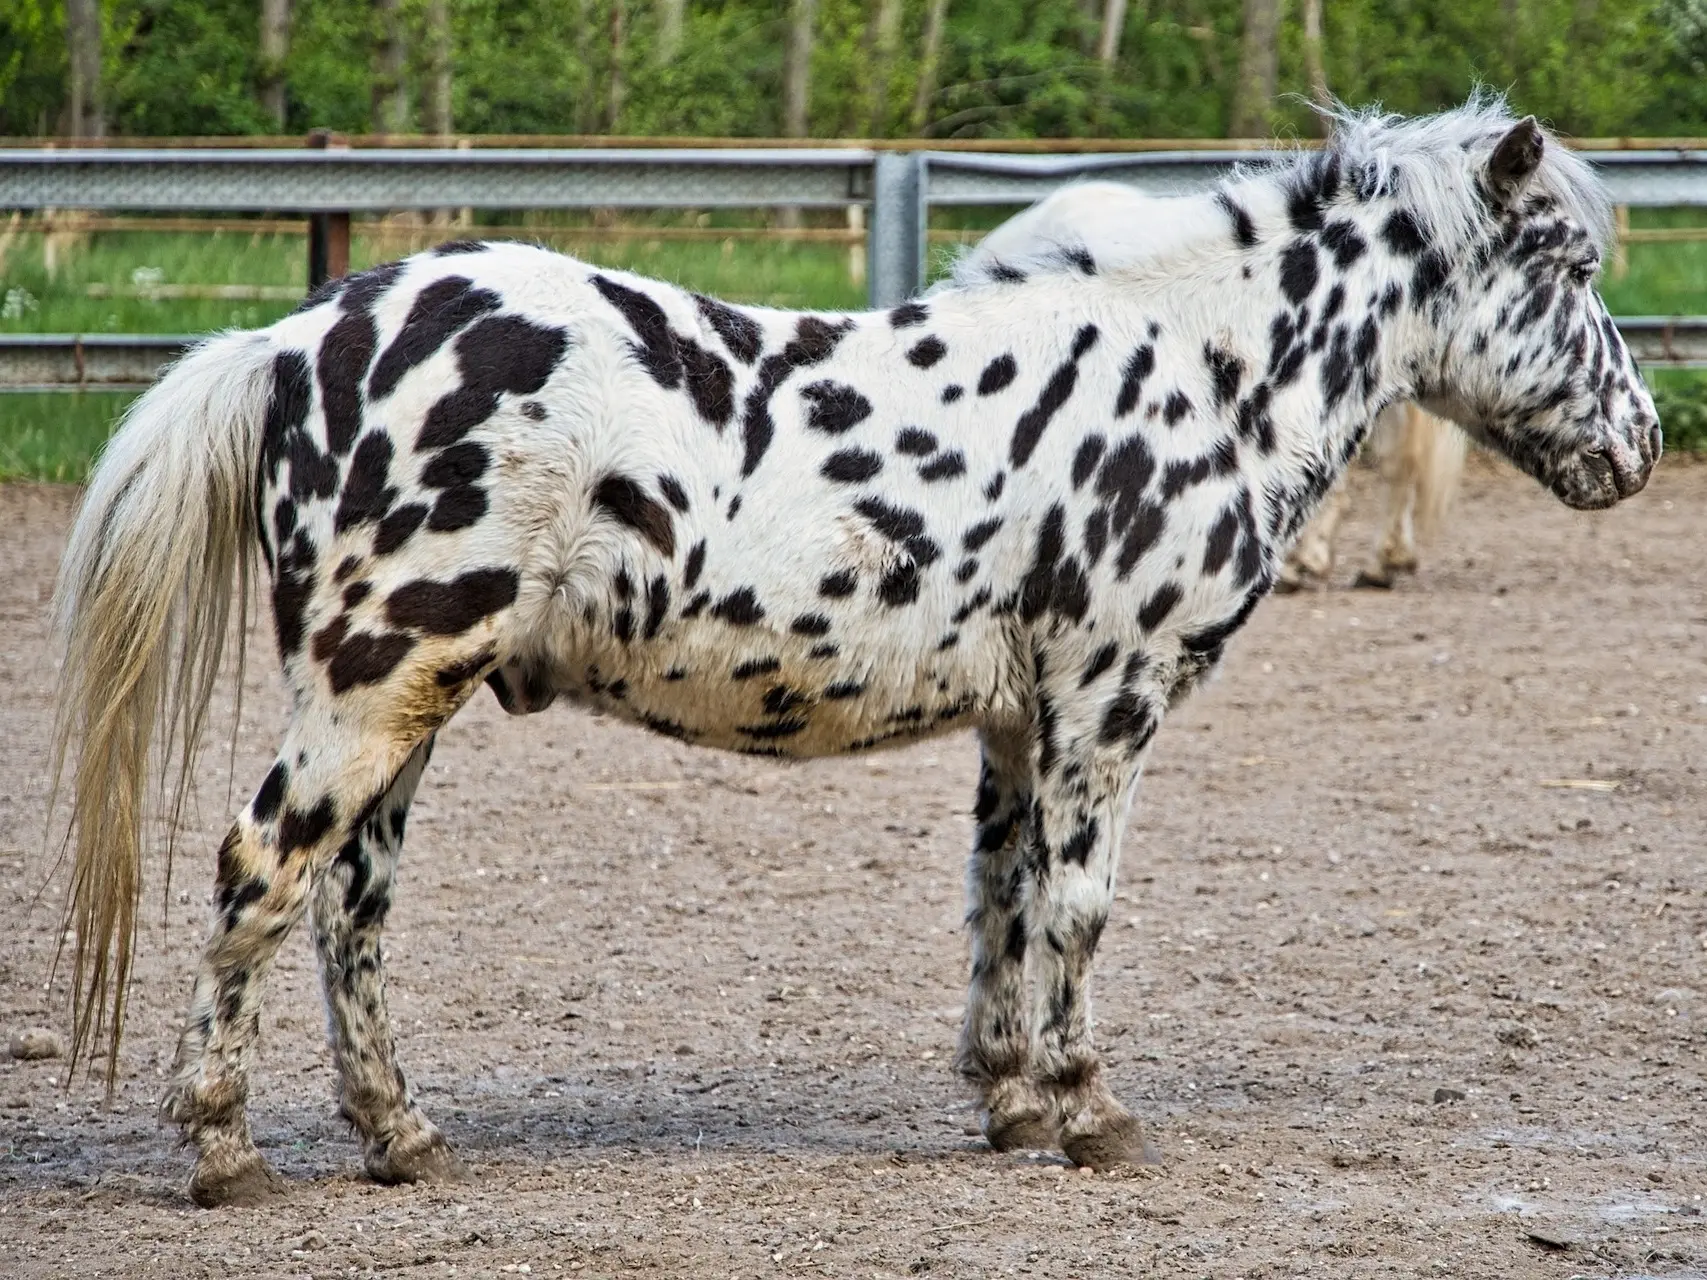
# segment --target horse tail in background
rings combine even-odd
[[[191,778],[235,599],[240,637],[246,634],[248,590],[256,533],[255,493],[264,426],[270,411],[274,351],[266,334],[224,334],[197,346],[131,406],[93,471],[63,559],[53,610],[55,635],[62,654],[51,767],[55,797],[70,759],[73,792],[67,842],[74,851],[63,926],[74,931],[72,1066],[108,1030],[107,1076],[109,1089],[116,1074],[142,880],[141,846],[151,745],[158,727],[162,774],[176,755],[180,767],[169,797],[163,784],[169,851]]]

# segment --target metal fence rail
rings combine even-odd
[[[199,339],[181,335],[63,334],[0,335],[0,392],[81,390],[94,391],[138,391],[151,384],[163,368]],[[1627,317],[1614,320],[1639,363],[1650,367],[1707,368],[1707,317]]]
[[[0,209],[83,209],[221,212],[295,212],[346,219],[350,212],[468,207],[492,209],[685,208],[790,206],[819,208],[868,204],[869,295],[873,306],[893,306],[924,283],[927,212],[938,206],[1024,205],[1073,179],[1100,176],[1161,196],[1202,190],[1240,164],[1261,168],[1290,153],[1226,149],[1041,155],[948,151],[892,151],[858,147],[486,149],[422,148],[356,151],[328,148],[324,136],[313,140],[323,149],[0,149]],[[1681,148],[1585,152],[1618,204],[1628,206],[1707,206],[1707,151]]]

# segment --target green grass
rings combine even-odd
[[[132,397],[127,393],[77,392],[0,394],[0,480],[41,480],[72,482],[84,479],[93,460]]]
[[[88,298],[85,287],[93,283],[124,288],[143,278],[178,284],[304,285],[306,244],[304,236],[226,232],[210,235],[104,231],[61,254],[56,273],[47,272],[39,237],[18,239],[0,264],[0,332],[198,333],[221,328],[263,326],[291,311],[293,303]],[[801,309],[851,309],[864,305],[864,288],[850,279],[845,246],[744,240],[698,242],[639,239],[585,244],[575,251],[589,261],[639,272],[737,301]],[[130,397],[112,393],[0,394],[0,479],[80,480]],[[1602,279],[1603,292],[1614,314],[1707,314],[1707,243],[1632,244],[1627,275]],[[1707,373],[1657,371],[1650,375],[1671,449],[1707,449]],[[1703,214],[1687,210],[1636,210],[1632,222],[1636,228],[1699,225]],[[966,210],[944,225],[987,227],[999,222],[1005,210]],[[358,270],[389,254],[358,234],[353,252]],[[483,236],[529,239],[531,225],[482,225]],[[701,217],[699,225],[738,226],[750,215],[721,212]],[[951,252],[938,245],[931,254],[932,278],[942,272]]]

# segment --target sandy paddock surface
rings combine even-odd
[[[948,1067],[962,1001],[961,872],[977,760],[967,736],[867,758],[790,767],[701,752],[565,710],[511,722],[485,693],[446,731],[414,809],[389,941],[391,999],[405,1068],[474,1175],[456,1187],[380,1188],[363,1181],[357,1147],[336,1117],[307,930],[292,935],[273,979],[251,1109],[257,1140],[291,1187],[266,1210],[195,1211],[181,1191],[191,1162],[154,1116],[203,926],[214,848],[229,819],[223,750],[205,756],[198,821],[161,915],[157,870],[115,1103],[55,1061],[0,1061],[0,1272],[7,1276],[659,1275],[666,1276],[1606,1276],[1707,1275],[1707,467],[1668,460],[1640,500],[1599,517],[1570,513],[1514,474],[1482,464],[1422,578],[1388,594],[1332,590],[1270,601],[1235,645],[1223,674],[1163,731],[1127,841],[1120,898],[1098,962],[1097,1027],[1117,1090],[1149,1120],[1165,1159],[1158,1169],[1088,1177],[1052,1157],[992,1155]],[[60,888],[40,852],[52,667],[43,643],[45,604],[75,495],[65,489],[0,487],[0,1033],[64,1022],[63,991],[46,989]],[[266,644],[253,664],[235,763],[240,797],[263,776],[283,718]],[[1343,580],[1371,537],[1365,480]]]

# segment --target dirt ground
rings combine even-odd
[[[452,1188],[380,1188],[363,1181],[357,1147],[335,1115],[310,941],[294,933],[273,978],[251,1109],[257,1140],[291,1187],[266,1210],[197,1211],[182,1194],[190,1160],[154,1117],[203,926],[214,848],[229,819],[223,749],[205,756],[199,819],[161,915],[157,869],[115,1103],[57,1061],[0,1061],[0,1272],[7,1276],[653,1275],[658,1276],[1577,1276],[1707,1276],[1707,467],[1668,459],[1645,495],[1617,512],[1575,515],[1511,472],[1482,463],[1420,578],[1386,594],[1335,589],[1269,601],[1235,644],[1223,674],[1164,729],[1127,841],[1121,895],[1098,961],[1097,1028],[1117,1090],[1150,1122],[1165,1163],[1144,1171],[1088,1177],[1054,1157],[991,1154],[948,1067],[962,1001],[961,879],[977,753],[964,735],[891,754],[789,767],[702,752],[565,710],[512,722],[484,694],[446,731],[414,809],[389,944],[391,998],[405,1069],[474,1175]],[[0,1034],[65,1022],[63,987],[47,988],[60,887],[41,851],[51,674],[43,616],[74,493],[0,487]],[[263,776],[283,717],[266,646],[253,664],[235,761],[238,799]],[[1373,500],[1362,477],[1342,582],[1372,540]]]

